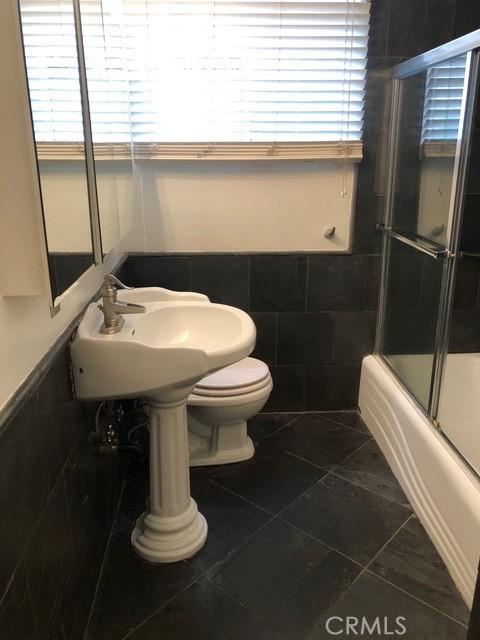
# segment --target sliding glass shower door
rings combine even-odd
[[[448,345],[448,332],[458,260],[459,234],[463,204],[463,195],[478,67],[479,35],[470,46],[451,43],[397,66],[394,70],[394,90],[386,220],[380,227],[384,234],[382,283],[376,349],[421,407],[438,426],[437,417]]]

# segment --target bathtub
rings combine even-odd
[[[387,459],[393,471],[451,574],[467,605],[471,606],[475,585],[480,549],[480,483],[477,477],[446,439],[434,427],[379,356],[372,355],[365,358],[362,365],[359,400],[361,414]],[[465,445],[478,456],[480,446],[479,430],[473,431],[480,395],[480,354],[453,354],[448,356],[439,419],[449,425],[449,436],[459,449]],[[461,442],[459,434],[467,424],[470,428]]]

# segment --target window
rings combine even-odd
[[[138,157],[313,157],[360,157],[369,15],[369,0],[292,0],[285,2],[270,0],[80,0],[94,143],[126,142],[132,136]],[[22,1],[22,16],[29,74],[35,127],[45,113],[49,91],[64,91],[72,59],[61,54],[61,32],[67,0]],[[53,118],[51,130],[41,129],[44,141],[68,142],[75,139],[74,132],[57,127]]]

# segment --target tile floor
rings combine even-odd
[[[352,411],[302,414],[261,414],[252,421],[249,429],[256,446],[256,456],[249,461],[233,465],[197,468],[192,473],[192,492],[210,527],[206,546],[195,558],[171,565],[152,565],[134,556],[129,539],[134,520],[142,512],[148,492],[146,469],[136,465],[125,485],[119,511],[109,545],[87,635],[88,640],[291,640],[353,637],[355,633],[338,632],[347,616],[365,617],[371,626],[379,615],[383,625],[363,637],[383,638],[392,636],[397,615],[405,617],[405,640],[464,640],[469,614],[443,565],[381,453],[358,414]],[[327,633],[326,620],[337,615],[331,628],[335,635]]]

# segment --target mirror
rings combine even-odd
[[[88,91],[101,235],[103,253],[107,254],[119,241],[130,227],[133,208],[133,164],[130,129],[129,84],[128,70],[124,68],[126,57],[124,49],[126,40],[122,4],[108,0],[80,0],[83,44]]]
[[[427,70],[404,79],[402,83],[402,103],[399,125],[400,134],[397,146],[397,161],[395,169],[395,186],[392,221],[394,227],[404,231],[412,232],[444,246],[448,243],[452,190],[460,128],[462,100],[464,96],[466,68],[466,54],[430,66]]]
[[[92,235],[80,78],[73,0],[52,0],[40,3],[35,0],[19,0],[19,6],[39,177],[53,301],[76,281],[81,274],[95,262]]]

